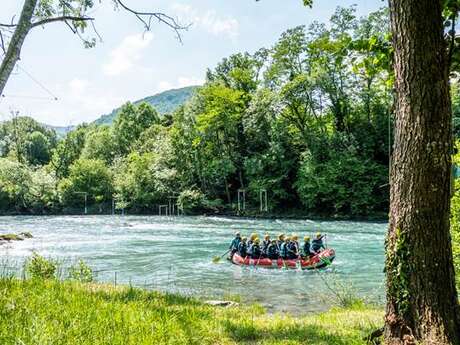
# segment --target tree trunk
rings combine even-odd
[[[386,246],[387,302],[384,337],[386,344],[409,344],[422,343],[426,345],[460,344],[460,313],[455,285],[449,222],[451,174],[451,104],[449,92],[449,71],[443,33],[442,9],[441,0],[390,0],[391,26],[393,35],[396,100],[396,116],[394,149],[391,166],[390,222]]]
[[[9,42],[7,51],[3,60],[0,66],[0,95],[2,95],[7,82],[14,68],[16,63],[20,58],[20,54],[24,41],[32,26],[31,20],[38,0],[25,0],[21,14],[21,15],[10,42]]]

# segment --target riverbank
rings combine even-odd
[[[286,220],[307,219],[317,221],[326,221],[330,220],[345,221],[367,221],[388,222],[388,212],[384,211],[367,215],[359,216],[353,216],[345,214],[339,214],[323,213],[323,214],[307,212],[295,209],[266,212],[261,212],[257,209],[240,212],[235,211],[229,208],[214,212],[198,212],[185,214],[185,216],[223,217],[239,219],[262,219],[273,220],[275,219]],[[64,210],[57,210],[39,213],[29,212],[5,211],[0,212],[0,216],[79,216],[84,215],[82,208],[74,209],[67,208]],[[93,207],[88,207],[87,214],[93,216],[113,215],[112,210],[107,208],[101,209],[95,206]],[[159,216],[158,212],[152,212],[133,210],[125,210],[122,215],[140,216]],[[121,215],[121,211],[117,211],[114,215]],[[163,216],[166,216],[163,210]]]
[[[333,309],[329,312],[297,318],[281,314],[269,315],[258,305],[227,307],[210,306],[198,300],[177,295],[159,293],[123,286],[115,287],[106,285],[50,280],[21,280],[2,278],[0,285],[0,343],[7,345],[21,343],[50,344],[169,344],[286,344],[351,345],[366,344],[363,338],[383,324],[383,311],[377,308],[357,304],[347,309]]]

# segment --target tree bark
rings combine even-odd
[[[451,128],[451,102],[449,92],[449,70],[443,32],[442,9],[441,0],[389,0],[393,38],[396,102],[395,140],[391,166],[390,222],[386,245],[387,302],[384,337],[386,344],[397,344],[460,345],[460,314],[455,284],[449,221],[450,207],[452,133]]]
[[[32,27],[32,17],[38,0],[25,0],[18,23],[15,29],[4,58],[0,66],[0,95],[2,95],[7,82],[17,62],[20,58],[20,53],[26,37]]]

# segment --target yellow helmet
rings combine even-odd
[[[256,238],[254,241],[255,244],[259,244],[260,242],[259,238]]]
[[[285,238],[285,241],[288,242],[292,239],[288,236],[288,237]]]
[[[265,240],[269,240],[270,239],[270,235],[266,234],[265,234],[264,238]]]
[[[292,234],[292,240],[295,240],[293,241],[298,240],[298,236],[294,234],[293,236]]]
[[[317,232],[316,235],[317,238],[321,237],[321,233],[319,232]]]
[[[310,237],[309,236],[305,236],[304,239],[304,241],[307,241],[305,242],[310,241]]]
[[[278,239],[281,240],[283,240],[285,238],[285,234],[283,233],[282,233],[278,235]]]
[[[242,241],[246,241],[247,239],[247,237],[242,237]]]
[[[253,242],[257,237],[258,239],[258,234],[257,233],[253,233],[250,235],[250,238]]]

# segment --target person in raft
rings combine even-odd
[[[236,232],[235,234],[235,238],[232,241],[229,247],[230,252],[230,256],[231,258],[234,254],[234,253],[238,251],[238,247],[241,241],[241,236],[240,232]]]
[[[299,252],[298,248],[299,248],[297,240],[298,240],[298,236],[296,235],[292,235],[291,239],[288,243],[287,245],[288,255],[288,259],[295,259],[299,258]]]
[[[247,243],[247,238],[246,237],[242,237],[241,241],[238,246],[238,253],[242,258],[246,258],[247,254],[248,256],[247,248],[248,250]]]
[[[265,233],[264,240],[262,243],[262,257],[268,257],[268,248],[272,241],[271,242],[270,237],[267,233],[266,235]]]
[[[312,253],[311,248],[310,238],[309,236],[305,236],[304,239],[303,252],[303,256],[304,258],[308,258],[313,256],[316,254]]]
[[[258,234],[256,233],[252,233],[250,236],[249,240],[247,244],[247,245],[249,249],[255,240],[256,239],[258,238]]]
[[[277,260],[279,257],[279,252],[277,242],[276,240],[272,240],[267,249],[266,254],[267,257],[272,260]]]
[[[285,260],[287,260],[289,257],[289,253],[288,246],[291,238],[287,237],[283,240],[285,241],[281,243],[280,248],[280,257]]]
[[[323,249],[325,249],[325,247],[322,240],[324,236],[319,232],[316,235],[315,239],[313,239],[311,249],[314,253],[318,253]]]
[[[260,259],[262,254],[262,252],[260,246],[260,240],[257,238],[256,238],[251,246],[249,250],[250,253],[250,257],[253,259]]]
[[[285,234],[283,233],[282,233],[278,235],[277,244],[279,253],[281,250],[281,246],[284,242],[285,238]]]

